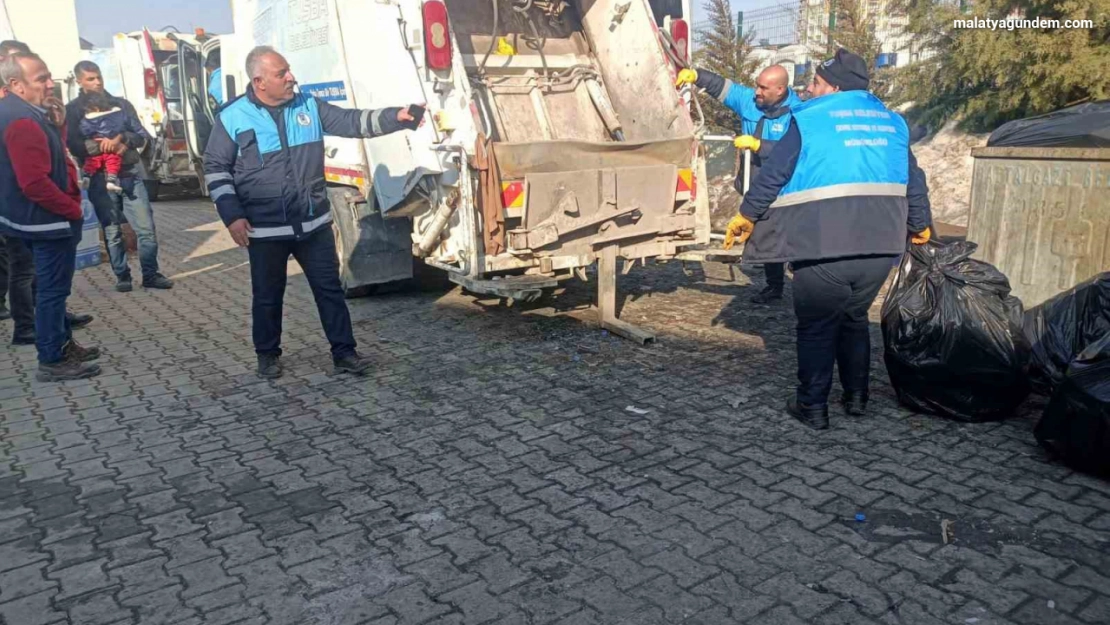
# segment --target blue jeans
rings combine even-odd
[[[80,238],[79,223],[73,237],[45,240],[23,239],[33,256],[36,283],[35,304],[35,328],[39,362],[43,364],[53,364],[62,360],[64,346],[70,340],[71,332],[66,314],[66,300],[70,294],[75,270],[76,252]]]
[[[871,359],[868,311],[891,270],[892,256],[874,256],[821,261],[794,262],[794,307],[797,318],[798,401],[808,406],[826,406],[831,388],[834,362],[838,369],[843,390],[861,394],[868,390]]]
[[[356,348],[350,317],[339,276],[339,269],[332,226],[325,225],[307,238],[299,241],[251,239],[248,248],[252,289],[252,325],[255,350],[260,355],[272,354],[280,355],[283,300],[286,284],[288,259],[292,255],[301,266],[313,294],[321,322],[331,346],[331,353],[335,359],[354,355]]]
[[[131,275],[125,246],[121,232],[121,226],[125,219],[137,234],[139,258],[144,281],[159,275],[158,250],[152,207],[143,182],[137,178],[122,179],[123,192],[117,195],[107,192],[104,173],[96,173],[90,180],[88,195],[103,228],[113,271],[118,280],[130,279]]]

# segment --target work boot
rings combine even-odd
[[[133,289],[133,285],[132,280],[129,276],[124,278],[118,278],[115,290],[122,293],[127,292],[131,292]]]
[[[85,327],[95,319],[91,314],[78,314],[67,311],[66,316],[69,322],[71,329],[79,329]]]
[[[83,347],[75,341],[71,339],[63,346],[63,358],[73,362],[90,362],[96,360],[101,356],[101,350],[97,347]]]
[[[283,373],[283,368],[280,362],[280,356],[276,354],[259,354],[257,358],[258,362],[257,375],[262,378],[269,379],[275,379],[281,377]]]
[[[849,391],[844,391],[841,400],[842,405],[846,414],[854,416],[865,416],[869,397],[868,391],[857,392]]]
[[[757,304],[767,304],[776,301],[781,301],[783,298],[783,289],[779,287],[766,286],[756,295],[751,298],[750,301]]]
[[[9,310],[6,305],[0,304],[0,320],[7,320],[11,318],[11,314]]]
[[[173,281],[160,274],[156,274],[150,278],[144,278],[142,285],[144,289],[173,289]]]
[[[60,362],[48,364],[40,363],[37,372],[36,379],[41,382],[52,382],[83,379],[94,377],[102,371],[99,366],[92,363],[71,361],[63,358]]]
[[[810,406],[799,403],[796,397],[791,397],[787,402],[786,409],[787,413],[806,426],[816,430],[823,430],[828,429],[829,425],[827,405],[817,406]]]
[[[355,352],[351,355],[332,359],[336,373],[346,373],[361,374],[367,371],[373,364],[371,360]]]
[[[23,332],[16,332],[13,336],[11,344],[14,345],[36,345],[36,335],[33,329],[29,331]]]

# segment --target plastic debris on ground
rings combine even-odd
[[[1071,361],[1092,343],[1110,333],[1110,272],[1104,272],[1027,311],[1024,316],[1024,331],[1032,347],[1032,357],[1030,363],[1030,378],[1034,392],[1050,396],[1060,384]]]
[[[634,414],[641,415],[645,415],[651,411],[647,409],[643,409],[630,405],[625,408],[625,410]]]
[[[1110,332],[1089,346],[1072,361],[1034,431],[1036,438],[1045,449],[1074,469],[1110,478]]]
[[[1029,394],[1028,367],[1030,348],[1022,329],[1022,303],[1010,294],[1008,278],[990,264],[969,258],[977,247],[973,242],[961,241],[948,244],[935,243],[912,245],[903,258],[881,311],[885,361],[893,386],[902,404],[915,411],[927,412],[962,421],[977,422],[1009,418]]]

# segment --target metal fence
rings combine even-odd
[[[830,14],[837,0],[795,0],[736,13],[734,20],[737,30],[750,40],[751,44],[762,57],[773,57],[785,50],[796,63],[807,63],[814,58],[823,58],[827,53],[829,41]],[[880,66],[908,64],[920,56],[920,51],[914,50],[910,38],[903,33],[906,17],[893,10],[891,0],[838,0],[860,2],[859,9],[868,27],[880,44],[880,54],[876,64]],[[693,44],[696,49],[704,43],[704,35],[711,27],[709,20],[703,18],[694,24]]]

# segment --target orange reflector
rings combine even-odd
[[[524,182],[502,182],[502,202],[504,208],[521,208],[524,204]]]
[[[678,172],[678,179],[676,192],[680,193],[687,192],[692,192],[694,188],[693,175],[693,171],[690,169],[680,169]]]

